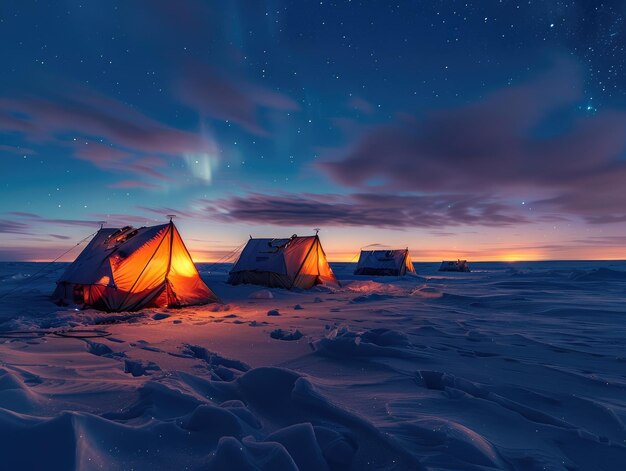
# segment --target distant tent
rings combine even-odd
[[[130,311],[153,307],[176,307],[216,302],[217,298],[201,279],[190,255],[175,225],[171,222],[163,225],[135,229],[129,226],[120,229],[110,228],[101,229],[57,282],[57,287],[52,296],[53,300],[60,304],[77,304],[105,311]]]
[[[319,284],[339,284],[329,265],[318,236],[299,237],[295,235],[287,239],[250,239],[247,243],[230,273],[228,283],[235,285],[242,284],[252,284],[290,289],[294,287],[308,289]]]
[[[408,249],[403,249],[399,250],[379,250],[361,251],[359,259],[354,274],[359,275],[384,276],[404,276],[407,272],[411,273],[415,273]]]
[[[458,260],[456,261],[442,261],[440,266],[439,271],[458,272],[470,272],[470,269],[467,260]]]

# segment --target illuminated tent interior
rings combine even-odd
[[[442,261],[440,266],[439,271],[460,272],[470,272],[470,268],[467,260],[458,260],[454,261]]]
[[[416,273],[410,257],[408,249],[402,249],[400,250],[372,250],[366,251],[362,250],[354,274],[359,275],[384,276],[403,276],[407,273]]]
[[[329,265],[318,236],[299,237],[295,235],[287,239],[250,239],[246,245],[230,273],[228,284],[255,284],[271,287],[308,289],[319,284],[339,285]]]
[[[57,287],[52,296],[53,300],[60,304],[74,304],[106,311],[130,311],[151,307],[176,307],[209,303],[218,301],[216,296],[201,279],[190,255],[175,225],[171,221],[167,224],[136,229],[129,226],[120,229],[102,228],[65,272],[57,282]]]

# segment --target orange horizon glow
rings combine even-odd
[[[576,260],[626,260],[626,246],[619,232],[607,235],[602,229],[586,234],[585,238],[574,235],[549,230],[542,226],[529,226],[509,229],[473,230],[450,232],[444,237],[424,231],[393,231],[375,228],[370,229],[358,228],[330,227],[320,235],[322,246],[330,262],[357,262],[361,249],[402,249],[408,246],[412,261],[419,263],[438,263],[444,260],[458,260],[513,263],[518,262]],[[255,237],[298,233],[307,234],[306,228],[291,228],[287,231],[270,226],[266,227],[232,226],[213,228],[208,233],[202,225],[189,221],[178,228],[182,240],[196,263],[234,262],[248,239],[250,230]],[[4,261],[21,261],[49,263],[68,250],[75,242],[50,241],[45,243],[7,237],[3,238]],[[76,246],[58,261],[72,262],[85,247],[85,243]],[[73,241],[81,240],[82,234],[76,231]]]
[[[502,256],[495,256],[491,257],[487,256],[477,258],[452,256],[448,257],[434,258],[420,258],[411,254],[412,261],[416,263],[440,263],[445,260],[455,260],[459,259],[466,260],[470,263],[495,262],[509,263],[528,262],[561,261],[626,261],[626,256],[622,255],[592,256],[594,255],[582,256],[575,258],[566,257],[560,258],[525,258],[523,254],[512,253]],[[329,263],[357,263],[358,257],[354,258],[345,256],[334,257],[328,256]],[[51,258],[43,258],[39,259],[35,259],[11,261],[6,261],[2,263],[50,263],[55,259]],[[194,252],[190,250],[191,255],[194,263],[217,263],[221,258],[207,258],[194,256]],[[57,262],[62,263],[72,262],[76,257],[59,259]],[[236,256],[222,263],[234,263],[238,256]],[[626,246],[624,250],[626,253]]]

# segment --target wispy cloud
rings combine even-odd
[[[0,233],[17,234],[30,234],[30,226],[25,223],[17,221],[5,220],[0,220]]]
[[[319,167],[338,182],[362,191],[376,187],[376,191],[391,192],[401,191],[434,194],[457,192],[472,194],[482,193],[529,200],[539,212],[582,216],[590,223],[626,222],[626,162],[623,158],[626,148],[626,112],[608,111],[589,114],[580,109],[582,74],[578,67],[567,61],[559,61],[552,69],[522,85],[504,88],[475,103],[460,107],[436,110],[420,116],[402,116],[392,123],[370,127],[357,140],[333,158],[319,163]],[[538,133],[540,127],[554,131]]]
[[[49,236],[54,238],[57,239],[63,240],[67,240],[71,239],[71,237],[66,235],[54,234],[49,234]]]
[[[526,222],[525,216],[520,212],[486,196],[460,195],[419,196],[415,195],[390,195],[371,193],[360,193],[348,195],[328,194],[289,194],[271,195],[252,193],[246,195],[204,202],[206,214],[224,221],[241,221],[279,225],[365,226],[392,228],[457,226],[461,225],[504,226]]]
[[[186,104],[205,116],[235,123],[253,134],[264,135],[268,133],[260,121],[259,115],[262,109],[270,109],[286,111],[294,111],[300,108],[296,102],[287,96],[266,88],[238,79],[228,78],[215,70],[203,64],[196,63],[186,65],[184,77],[178,82],[177,93]]]
[[[19,134],[31,144],[53,143],[66,147],[74,158],[89,162],[100,169],[116,173],[131,174],[134,180],[149,180],[142,188],[151,188],[161,181],[171,180],[164,170],[169,162],[178,162],[177,168],[184,169],[185,156],[191,155],[202,156],[208,155],[215,156],[219,155],[216,142],[206,133],[178,129],[148,116],[132,106],[83,86],[63,84],[63,92],[46,90],[40,95],[0,98],[0,132],[13,132]]]
[[[7,145],[5,144],[0,144],[0,153],[9,153],[23,155],[34,155],[35,151],[27,147]],[[0,118],[0,127],[1,125],[1,116]]]
[[[89,217],[85,219],[71,219],[43,217],[34,213],[20,212],[5,212],[6,216],[13,216],[15,219],[0,219],[0,233],[4,233],[27,234],[31,235],[41,231],[41,229],[48,230],[52,227],[84,227],[96,230],[101,224],[111,227],[119,227],[127,225],[146,225],[155,221],[155,218],[133,214],[107,214],[97,213],[88,215]],[[45,234],[60,239],[65,237],[65,235],[51,234]]]
[[[29,124],[19,129],[34,140],[54,137],[58,134],[73,132],[81,136],[101,138],[123,147],[149,153],[179,154],[201,150],[211,146],[200,134],[180,130],[152,119],[135,108],[113,98],[103,95],[83,86],[74,86],[65,93],[48,93],[45,98],[40,96],[28,96],[20,98],[0,98],[0,110],[10,116],[21,116],[18,121]]]
[[[138,180],[123,180],[118,182],[108,185],[109,188],[120,189],[132,189],[136,188],[153,189],[158,188],[158,186],[153,184]]]
[[[6,213],[13,216],[16,216],[26,218],[39,218],[42,217],[38,215],[33,213],[28,212],[14,211],[13,211]]]
[[[365,114],[373,114],[375,110],[374,106],[368,101],[361,97],[353,96],[348,102],[348,106],[349,108]]]

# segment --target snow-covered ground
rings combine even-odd
[[[626,470],[626,262],[545,262],[506,264],[472,264],[473,273],[437,273],[437,264],[415,264],[418,276],[401,278],[354,277],[351,264],[332,264],[343,286],[340,290],[317,288],[307,292],[225,285],[227,266],[199,265],[203,277],[225,305],[116,314],[58,309],[46,299],[65,264],[52,265],[38,280],[29,276],[41,269],[42,264],[0,263],[0,295],[14,289],[0,304],[0,374],[0,468],[10,470],[302,469],[559,470]],[[49,333],[69,328],[100,331],[103,336],[86,339],[60,337]],[[37,330],[30,335],[9,332]]]

